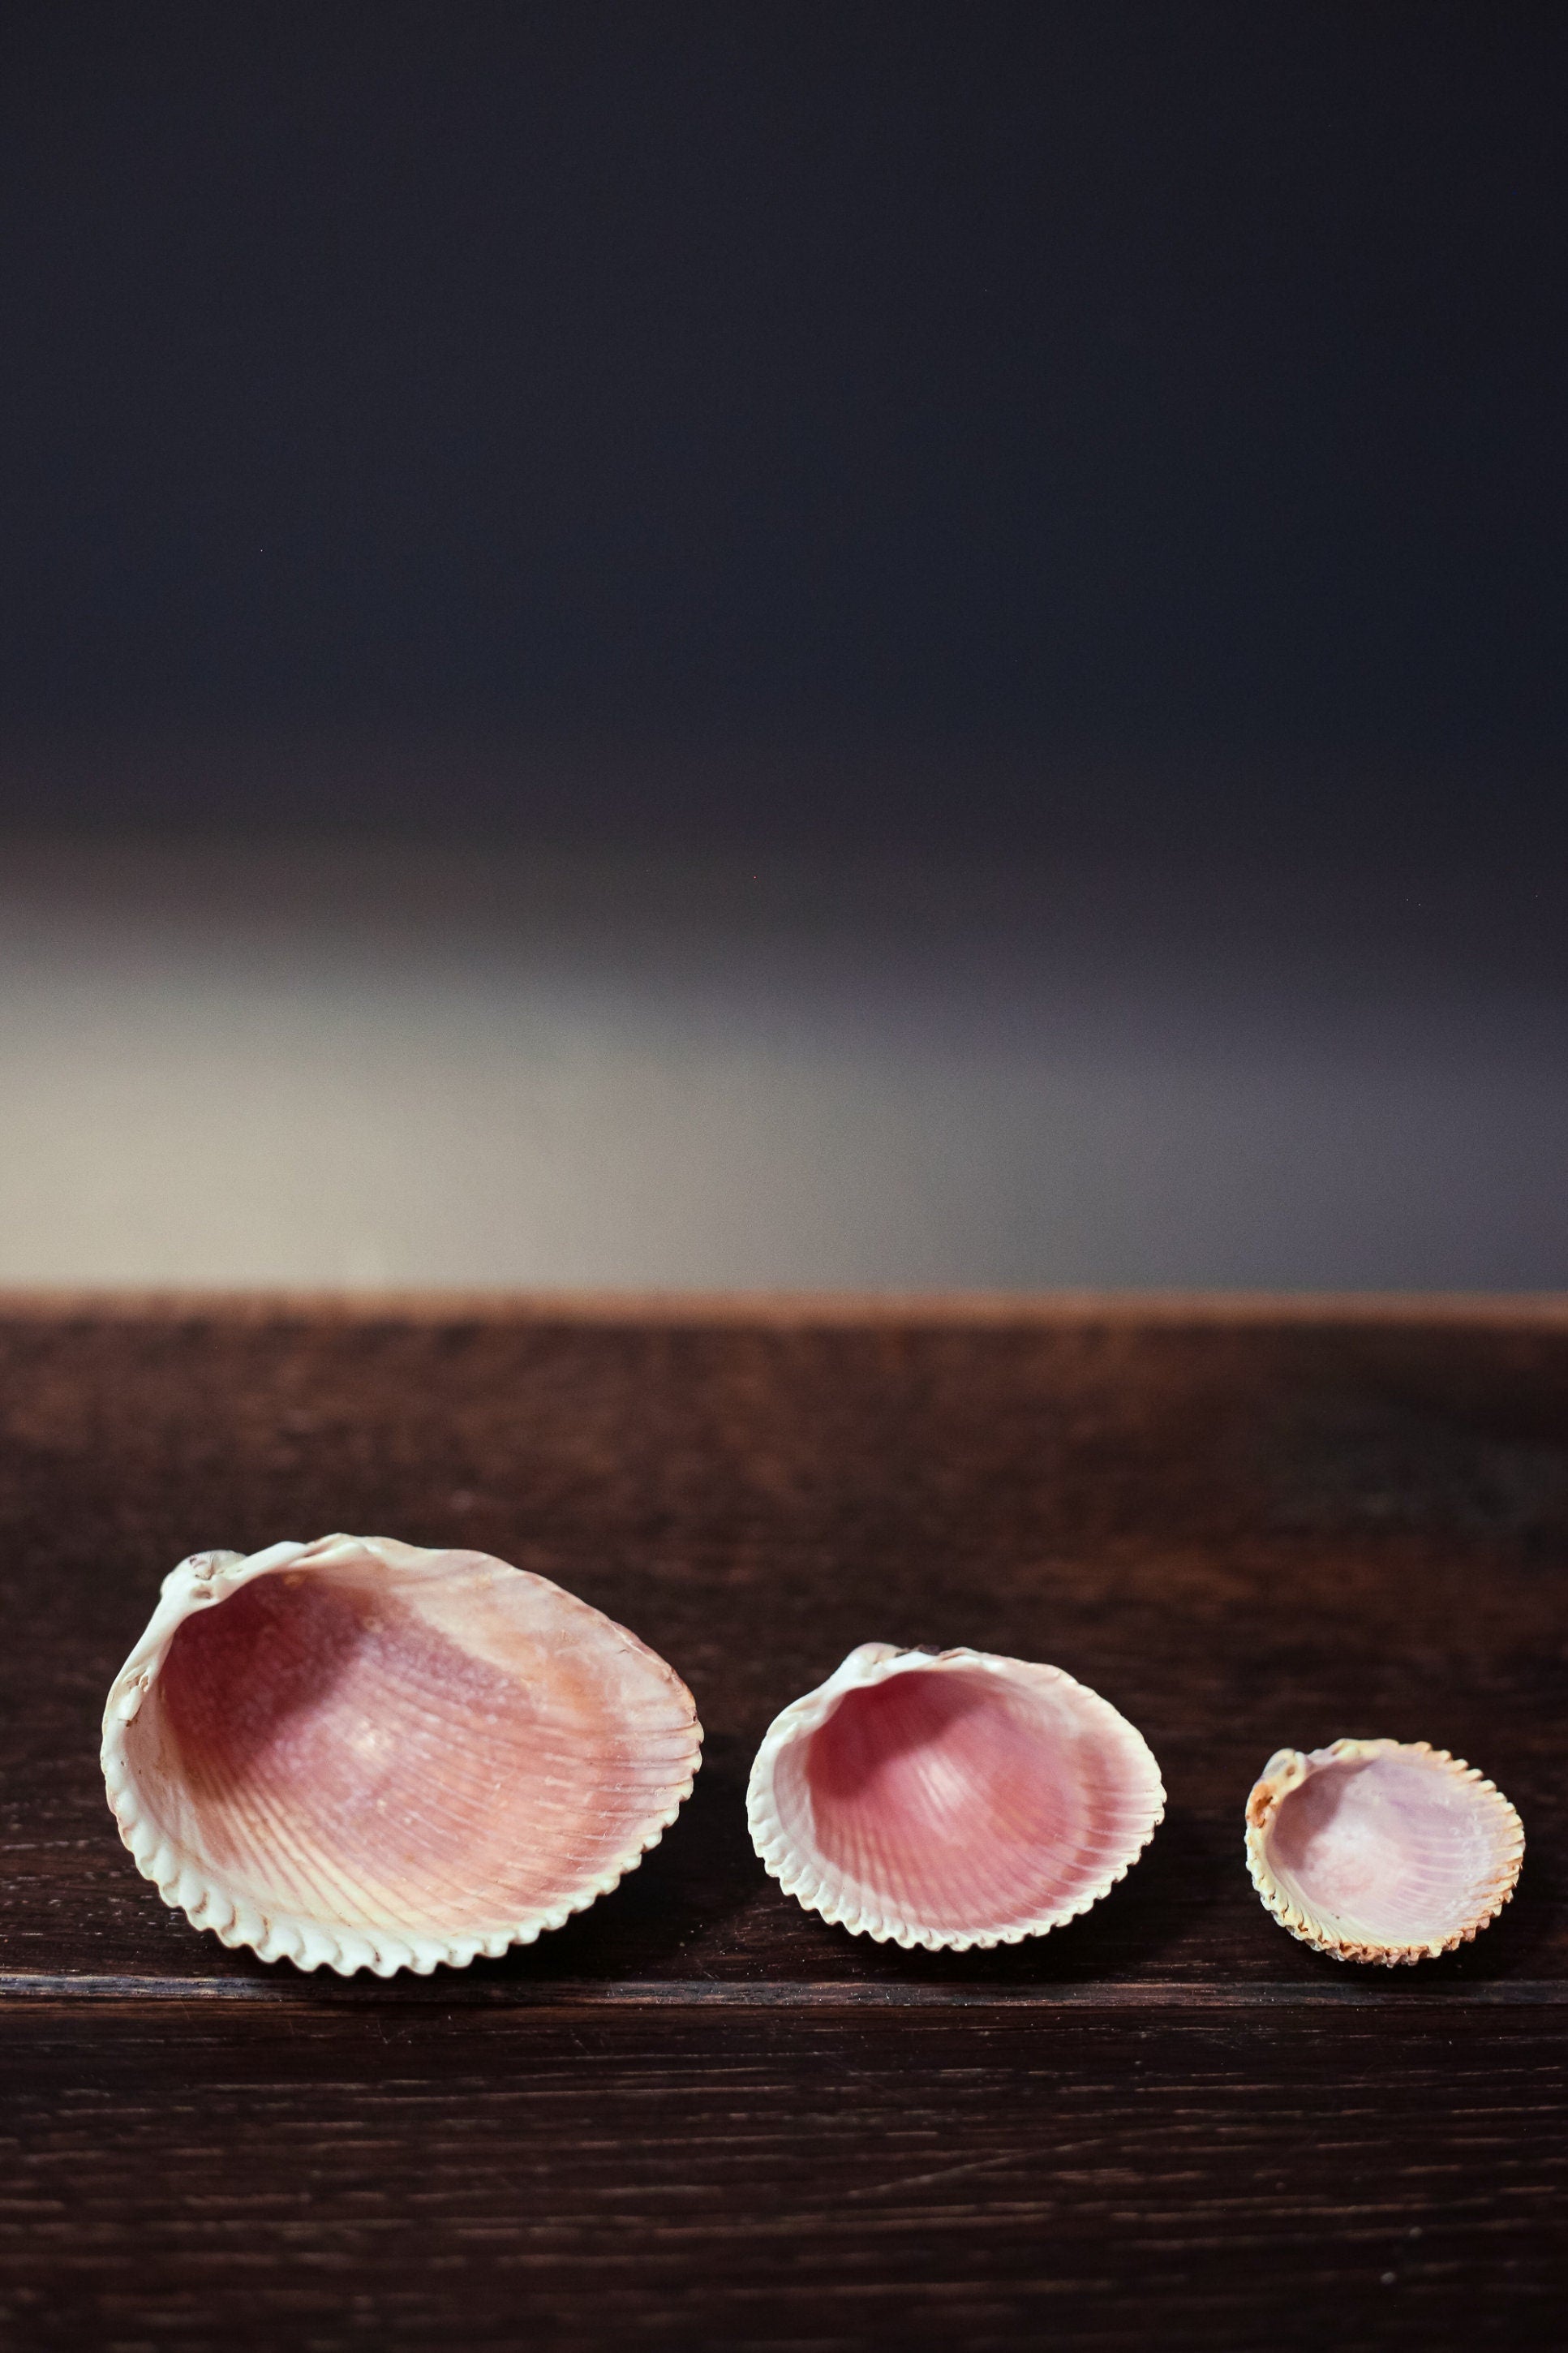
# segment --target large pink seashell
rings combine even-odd
[[[750,1777],[749,1820],[757,1853],[788,1894],[853,1933],[926,1949],[986,1947],[1047,1933],[1099,1902],[1135,1862],[1163,1816],[1164,1796],[1156,1762],[1140,1734],[1110,1704],[1058,1669],[957,1648],[936,1655],[874,1642],[858,1648],[828,1681],[783,1711],[765,1736]]]
[[[673,1821],[699,1768],[700,1735],[689,1693],[667,1664],[624,1629],[552,1583],[475,1551],[429,1551],[385,1539],[332,1535],[309,1546],[288,1542],[252,1556],[196,1554],[170,1575],[153,1618],[108,1695],[101,1755],[108,1793],[126,1846],[168,1904],[227,1944],[310,1968],[426,1971],[531,1941],[613,1887]]]
[[[1331,1957],[1394,1966],[1435,1957],[1471,1939],[1495,1917],[1512,1894],[1523,1855],[1523,1828],[1514,1807],[1477,1769],[1426,1743],[1342,1739],[1311,1753],[1283,1749],[1271,1757],[1247,1799],[1246,1842],[1250,1874],[1267,1908],[1292,1935]]]

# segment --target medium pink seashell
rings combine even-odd
[[[252,1556],[198,1553],[171,1574],[149,1627],[110,1691],[101,1754],[110,1802],[136,1863],[169,1904],[226,1944],[313,1968],[426,1971],[531,1941],[612,1888],[673,1821],[699,1768],[700,1735],[689,1694],[668,1665],[624,1629],[552,1583],[475,1551],[429,1551],[385,1539],[332,1535],[309,1546],[286,1542]]]
[[[1164,1798],[1157,1764],[1142,1736],[1110,1704],[1058,1669],[957,1648],[936,1655],[872,1642],[857,1649],[826,1683],[783,1711],[765,1736],[750,1777],[749,1819],[756,1852],[787,1894],[853,1933],[926,1949],[986,1947],[1047,1933],[1090,1907],[1127,1873],[1162,1820]]]
[[[1428,1744],[1342,1739],[1309,1754],[1284,1748],[1268,1761],[1247,1802],[1246,1842],[1250,1874],[1267,1908],[1292,1935],[1331,1957],[1394,1966],[1439,1955],[1471,1939],[1493,1920],[1512,1894],[1523,1855],[1523,1828],[1514,1807],[1478,1770]]]

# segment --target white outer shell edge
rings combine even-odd
[[[252,1580],[302,1563],[313,1568],[369,1553],[385,1567],[414,1570],[438,1553],[392,1540],[335,1535],[309,1545],[285,1540],[247,1556],[221,1550],[189,1556],[164,1578],[153,1616],[110,1688],[104,1713],[100,1757],[109,1801],[124,1843],[142,1875],[154,1883],[164,1903],[231,1948],[250,1948],[264,1961],[289,1960],[304,1972],[325,1967],[346,1978],[363,1968],[385,1978],[403,1969],[427,1976],[439,1965],[465,1968],[479,1956],[496,1957],[513,1945],[531,1944],[611,1891],[660,1841],[692,1789],[700,1761],[701,1725],[694,1723],[696,1752],[689,1778],[641,1845],[623,1855],[559,1904],[483,1936],[401,1936],[386,1930],[356,1930],[296,1914],[264,1914],[256,1904],[211,1883],[200,1866],[145,1810],[124,1749],[124,1736],[163,1665],[174,1633],[190,1616],[221,1603]]]
[[[1246,1852],[1250,1878],[1267,1910],[1292,1936],[1330,1958],[1391,1966],[1410,1965],[1456,1949],[1490,1925],[1512,1896],[1521,1865],[1525,1841],[1521,1819],[1509,1799],[1476,1767],[1426,1742],[1342,1738],[1311,1753],[1282,1748],[1270,1758],[1250,1793],[1247,1809]],[[1496,1802],[1494,1810],[1504,1821],[1504,1843],[1499,1870],[1482,1890],[1484,1906],[1468,1924],[1447,1936],[1392,1946],[1341,1935],[1284,1892],[1273,1877],[1267,1855],[1267,1838],[1281,1801],[1322,1766],[1389,1753],[1405,1755],[1469,1783]]]
[[[872,1641],[857,1647],[824,1683],[787,1706],[773,1722],[756,1755],[748,1784],[748,1820],[755,1852],[785,1894],[834,1926],[908,1949],[986,1949],[1044,1935],[1088,1911],[1128,1874],[1163,1819],[1166,1796],[1156,1760],[1141,1733],[1109,1702],[1061,1669],[959,1647],[933,1654]],[[962,1668],[982,1670],[1003,1680],[1034,1680],[1082,1691],[1121,1725],[1147,1760],[1151,1814],[1147,1831],[1136,1849],[1069,1906],[1028,1921],[966,1930],[932,1929],[863,1908],[827,1884],[809,1857],[800,1856],[778,1817],[774,1795],[775,1765],[782,1752],[825,1724],[849,1691],[866,1688],[904,1673]]]

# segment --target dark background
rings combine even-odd
[[[0,822],[15,844],[8,902],[58,944],[125,928],[162,955],[179,899],[274,908],[277,957],[311,920],[236,846],[268,834],[296,879],[325,838],[416,860],[388,900],[379,870],[340,866],[331,906],[416,902],[422,843],[480,863],[447,903],[453,935],[497,928],[491,902],[587,907],[571,955],[591,987],[626,964],[637,922],[700,944],[688,996],[755,1076],[755,1034],[712,1012],[738,957],[791,1038],[804,1018],[756,941],[785,939],[835,1037],[878,1001],[962,1006],[975,1050],[1051,1004],[1056,1065],[1110,1067],[1089,1008],[1189,997],[1210,1071],[1238,1068],[1236,1021],[1278,1008],[1254,1063],[1286,1097],[1303,1053],[1326,1092],[1247,1180],[1276,1222],[1230,1260],[1172,1211],[1167,1240],[1068,1248],[981,1248],[989,1212],[957,1160],[930,1176],[927,1222],[967,1194],[970,1240],[887,1258],[799,1244],[784,1271],[836,1279],[1551,1281],[1559,1263],[1568,713],[1563,651],[1565,121],[1563,19],[1544,6],[987,5],[94,5],[58,0],[1,19]],[[1367,1194],[1439,1185],[1468,1170],[1419,1248],[1366,1238]],[[1311,1152],[1359,1168],[1303,1257],[1278,1171],[1312,1198]],[[1194,1206],[1256,1119],[1241,1090],[1181,1180]],[[1345,1009],[1384,1023],[1374,1072],[1333,1097]],[[1432,1081],[1405,1142],[1372,1135],[1356,1103]],[[739,1280],[785,1261],[695,1248],[647,1271]],[[1000,1130],[974,1157],[1031,1199],[1038,1155]],[[1195,1093],[1140,1011],[1132,1026],[1192,1124]],[[540,859],[596,860],[612,882],[558,891]],[[121,1263],[56,1240],[16,1268]],[[1121,1146],[1106,1131],[1073,1181],[1089,1196]],[[665,987],[668,955],[632,954],[631,994]],[[58,1095],[40,1029],[25,1084]],[[107,1134],[99,1098],[62,1168]],[[636,1250],[558,1262],[635,1274]],[[16,951],[63,1024],[58,980]],[[1138,1076],[1148,1149],[1164,1116]],[[1009,978],[972,981],[1001,938]],[[879,1047],[851,1091],[879,1099]]]
[[[1001,776],[921,780],[921,818],[953,829],[1038,830],[1060,771],[1095,767],[1246,824],[1380,797],[1432,825],[1555,823],[1568,722],[1562,626],[1564,353],[1561,266],[1568,203],[1562,21],[1552,8],[1436,5],[89,5],[52,3],[5,11],[3,687],[7,733],[355,731],[998,747]],[[906,814],[883,776],[833,809],[880,835]],[[251,819],[251,792],[234,783],[203,813]],[[171,787],[146,786],[148,815],[194,814]]]

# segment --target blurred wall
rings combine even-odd
[[[60,0],[6,11],[0,52],[0,1275],[7,1280],[1546,1285],[1563,1280],[1568,813],[1563,612],[1566,26],[1544,8],[889,1],[742,10],[705,0],[208,6]]]
[[[1055,861],[612,857],[273,842],[216,846],[35,845],[0,859],[0,1279],[28,1281],[861,1285],[1552,1286],[1568,1262],[1567,959],[1557,909],[1430,879],[1395,908],[1353,871]]]

